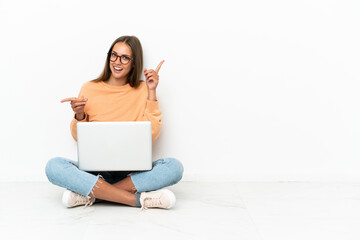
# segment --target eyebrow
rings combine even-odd
[[[120,55],[116,52],[117,51],[112,50],[112,53],[115,53],[119,56],[125,56],[131,58],[131,56],[126,54]]]

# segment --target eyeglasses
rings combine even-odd
[[[126,55],[122,55],[120,56],[116,54],[118,53],[114,52],[109,53],[110,55],[110,61],[113,62],[117,61],[118,58],[120,58],[120,62],[125,65],[126,64],[128,64],[132,59],[133,61],[133,59]]]

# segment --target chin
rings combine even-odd
[[[123,78],[124,74],[112,73],[114,72],[111,73],[114,78],[117,79]]]

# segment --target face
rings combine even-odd
[[[131,70],[132,66],[132,60],[130,60],[127,64],[123,64],[120,60],[120,56],[122,56],[122,61],[125,62],[129,58],[133,58],[131,49],[127,44],[122,42],[119,42],[114,45],[111,55],[115,53],[118,57],[115,62],[110,61],[109,64],[110,69],[112,74],[112,77],[118,80],[123,79],[127,79],[127,76]]]

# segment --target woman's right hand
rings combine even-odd
[[[61,99],[61,103],[68,102],[70,102],[72,109],[73,110],[75,114],[75,118],[78,120],[83,120],[85,117],[84,108],[88,99],[87,98],[83,99],[81,99],[74,97],[70,97],[72,98],[66,98],[62,100]]]

